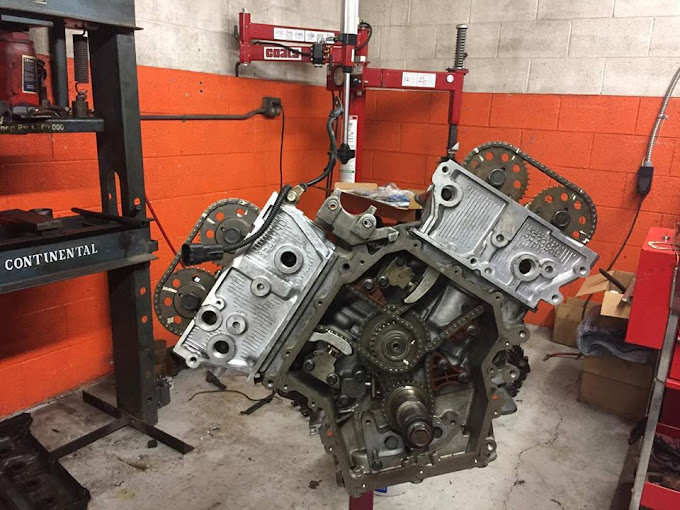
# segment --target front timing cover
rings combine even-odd
[[[513,398],[529,370],[518,346],[530,337],[522,318],[542,300],[552,304],[561,302],[560,287],[588,273],[598,255],[453,161],[441,163],[434,174],[432,192],[421,223],[382,228],[373,208],[360,215],[349,214],[341,207],[339,191],[325,201],[313,223],[291,204],[284,205],[267,232],[226,266],[174,350],[192,367],[204,365],[212,369],[244,374],[300,402],[327,450],[334,456],[339,477],[351,495],[378,488],[487,464],[497,456],[492,419],[517,410]],[[253,227],[258,230],[274,201],[272,197]]]

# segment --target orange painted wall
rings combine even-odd
[[[463,159],[472,148],[486,141],[501,140],[514,144],[585,189],[597,205],[599,218],[597,230],[589,246],[601,255],[597,267],[606,267],[614,256],[630,227],[638,201],[635,191],[636,173],[645,152],[648,136],[659,109],[661,98],[602,96],[465,93],[463,100],[463,111],[459,133],[460,146],[459,159]],[[422,188],[429,184],[431,174],[442,154],[447,133],[446,121],[448,98],[444,93],[379,91],[368,96],[365,163],[371,179],[380,183],[395,182],[403,187]],[[635,271],[640,247],[651,226],[672,227],[680,218],[680,99],[675,98],[670,101],[667,120],[654,151],[655,176],[652,191],[645,200],[635,230],[614,269]],[[553,326],[553,306],[542,304],[537,311],[528,315],[528,322]],[[533,170],[524,202],[549,185],[549,178]],[[563,289],[565,296],[573,295],[581,284],[577,282]]]
[[[0,417],[79,386],[111,371],[111,339],[105,274],[100,274],[0,296],[4,326],[0,330]],[[278,189],[281,118],[271,119],[256,117],[248,121],[183,123],[175,122],[143,122],[142,129],[147,194],[175,245],[179,247],[202,211],[214,201],[227,197],[245,198],[261,207],[274,189]],[[140,67],[139,82],[141,109],[143,113],[244,113],[260,106],[263,95],[281,97],[285,108],[286,121],[283,166],[285,180],[297,183],[320,173],[326,163],[328,142],[324,124],[331,104],[329,93],[321,87]],[[71,207],[100,208],[94,134],[4,136],[0,140],[0,209],[52,207],[59,216],[68,214]],[[158,260],[151,264],[152,289],[170,261],[173,255],[153,223],[152,238],[159,240]],[[302,207],[310,211],[321,205],[322,193],[312,189],[303,198]],[[155,321],[155,335],[173,343],[177,340]]]
[[[660,100],[648,98],[524,95],[465,94],[461,132],[461,155],[485,140],[505,140],[518,145],[587,189],[599,207],[600,225],[592,244],[606,266],[624,235],[632,217],[634,176]],[[105,276],[96,275],[1,296],[0,305],[5,319],[0,338],[0,416],[25,408],[111,372],[110,328]],[[147,193],[175,244],[179,246],[202,210],[218,198],[241,197],[261,205],[278,185],[278,157],[281,120],[257,118],[243,123],[143,123],[143,139]],[[139,71],[141,108],[144,113],[241,113],[259,106],[262,95],[282,97],[286,113],[284,180],[297,182],[318,173],[326,161],[327,142],[324,125],[330,104],[329,92],[319,87],[141,67]],[[71,207],[98,208],[98,195],[94,135],[37,135],[21,137],[3,137],[0,141],[0,209],[50,207],[63,216]],[[446,134],[446,99],[444,95],[416,92],[379,91],[368,94],[365,165],[369,180],[398,183],[406,187],[425,187],[442,151]],[[639,224],[617,267],[633,270],[639,246],[649,225],[670,225],[680,214],[680,107],[673,99],[669,112],[670,117],[654,154],[657,171],[654,189],[643,207]],[[158,260],[151,265],[153,287],[173,256],[154,224],[153,237],[159,240]],[[311,214],[321,202],[321,194],[313,190],[306,193],[302,207]],[[155,335],[172,343],[177,340],[155,322]],[[550,324],[548,306],[530,320]],[[547,184],[536,177],[530,185],[530,196]]]

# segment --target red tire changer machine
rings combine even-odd
[[[250,13],[245,12],[239,13],[239,24],[236,36],[240,44],[240,56],[235,75],[239,75],[239,66],[245,66],[256,61],[281,61],[310,64],[319,67],[327,64],[327,89],[341,96],[345,114],[342,128],[342,143],[338,150],[341,182],[359,182],[364,176],[362,169],[362,154],[367,90],[373,88],[439,91],[448,92],[450,96],[448,112],[449,131],[444,154],[446,159],[453,159],[457,148],[457,130],[461,112],[461,103],[464,78],[468,71],[463,67],[466,56],[465,48],[467,25],[458,25],[456,49],[453,66],[442,72],[429,72],[370,68],[368,58],[368,47],[372,32],[371,26],[364,22],[358,23],[358,0],[345,0],[342,32],[327,30],[252,23]]]

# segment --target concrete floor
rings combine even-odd
[[[313,509],[347,509],[347,497],[343,489],[336,486],[332,458],[325,454],[317,437],[309,437],[305,419],[285,401],[275,401],[249,417],[238,414],[250,404],[237,394],[202,394],[187,402],[196,391],[211,389],[201,371],[185,371],[176,378],[170,406],[161,410],[159,427],[196,446],[196,450],[183,457],[161,444],[153,450],[147,447],[147,437],[131,429],[124,429],[63,459],[63,464],[92,494],[91,510],[111,510]],[[499,458],[487,467],[431,478],[418,485],[411,485],[405,495],[389,498],[376,498],[375,509],[456,508],[469,510],[496,509],[549,509],[600,510],[608,508],[627,449],[626,440],[631,424],[577,402],[580,362],[558,359],[542,362],[544,354],[564,348],[547,341],[549,330],[536,330],[526,348],[533,369],[518,398],[519,412],[494,421]],[[71,395],[34,412],[33,433],[50,449],[108,422],[106,417],[82,404],[78,395]],[[226,385],[260,398],[268,393],[261,387],[253,387],[240,378],[225,378]],[[91,389],[96,395],[111,396],[111,384],[103,384]],[[310,488],[310,481],[320,481],[316,489]]]

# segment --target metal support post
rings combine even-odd
[[[119,179],[122,210],[120,215],[127,217],[144,217],[144,186],[140,120],[134,35],[133,30],[122,30],[104,26],[91,32],[90,41],[93,95],[97,112],[104,118],[105,130],[97,135],[103,213],[117,216],[115,174]],[[109,271],[108,278],[118,407],[126,413],[151,425],[158,422],[158,396],[155,383],[150,276],[148,263]],[[146,237],[150,240],[149,226],[146,226]]]

